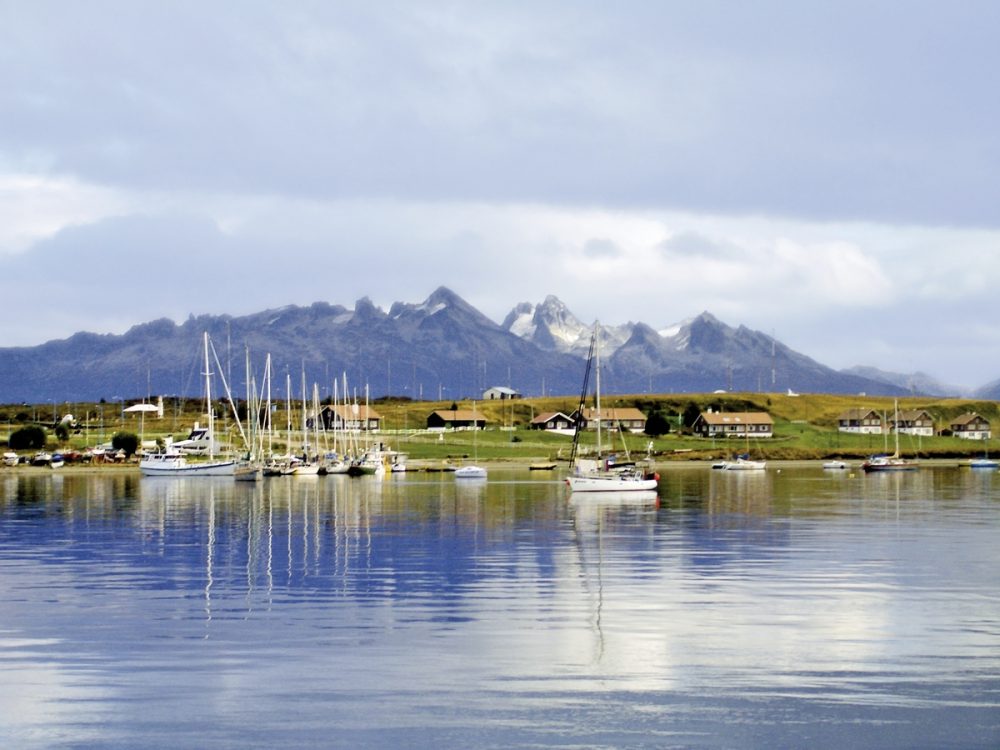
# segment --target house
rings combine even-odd
[[[934,418],[925,410],[919,409],[903,410],[890,419],[891,426],[897,433],[924,436],[934,436]]]
[[[508,400],[521,398],[522,394],[508,387],[496,386],[483,391],[482,400]]]
[[[970,412],[961,415],[953,419],[950,424],[949,428],[954,436],[965,439],[980,440],[986,440],[991,438],[990,422],[983,417],[974,412]]]
[[[483,414],[477,411],[457,409],[454,410],[436,410],[429,415],[426,421],[427,429],[432,430],[461,429],[485,429],[486,420]]]
[[[646,414],[634,407],[626,407],[622,408],[602,408],[600,415],[600,421],[603,429],[618,429],[629,432],[641,432],[645,429],[646,421]],[[581,429],[597,429],[597,413],[595,408],[588,407],[583,409]],[[575,421],[579,413],[575,411],[571,418],[571,424]]]
[[[769,438],[773,436],[773,420],[767,412],[733,412],[729,413],[708,411],[701,413],[693,425],[694,432],[706,437],[738,437]]]
[[[852,408],[841,413],[838,417],[838,431],[847,433],[870,434],[883,434],[883,425],[881,415],[873,409],[857,408]]]
[[[341,404],[334,406],[324,406],[321,413],[324,430],[368,431],[372,432],[380,430],[382,416],[366,405],[348,404]]]
[[[572,417],[568,416],[561,412],[546,412],[532,419],[529,425],[531,429],[542,430],[574,430],[574,424]]]

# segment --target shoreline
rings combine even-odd
[[[141,476],[137,462],[122,464],[88,465],[67,465],[57,468],[27,465],[11,466],[0,466],[0,477],[15,476],[25,476],[111,474],[133,474]],[[489,459],[476,462],[490,468],[530,471],[542,477],[549,475],[565,473],[569,463],[562,461],[555,461],[516,459]],[[677,471],[685,469],[710,469],[717,459],[669,459],[664,461],[653,461],[652,465],[658,471]],[[414,474],[436,474],[453,473],[462,463],[426,462],[418,460],[409,463],[407,471],[395,473]],[[766,460],[767,468],[763,471],[793,468],[822,468],[822,464],[832,459],[827,458],[811,459],[784,459]],[[921,468],[968,468],[969,457],[957,458],[939,458],[913,459]],[[843,459],[847,465],[842,471],[850,472],[861,467],[862,459]],[[556,464],[550,468],[532,468],[532,464]]]

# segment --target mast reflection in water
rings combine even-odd
[[[526,471],[491,469],[489,482],[470,485],[418,473],[376,480],[335,477],[283,478],[248,485],[224,479],[144,480],[125,474],[44,474],[18,470],[0,474],[0,660],[0,743],[5,747],[471,747],[554,746],[599,747],[1000,747],[1000,605],[995,547],[1000,521],[994,475],[947,468],[892,475],[825,474],[819,468],[749,474],[667,469],[656,495],[628,499],[570,498],[559,481],[538,482]]]

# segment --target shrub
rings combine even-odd
[[[668,434],[670,430],[670,423],[661,411],[657,410],[649,414],[647,418],[644,433],[650,436],[658,436]]]
[[[45,447],[46,441],[46,434],[43,428],[36,426],[27,426],[14,431],[10,436],[8,443],[10,448],[16,450],[25,450],[30,449],[39,450]]]
[[[128,456],[135,454],[139,445],[139,440],[138,436],[132,433],[121,432],[123,433],[116,433],[112,438],[112,446],[115,451],[122,450]]]
[[[701,413],[701,410],[697,403],[690,401],[686,406],[683,412],[682,421],[684,426],[688,428],[693,427]]]

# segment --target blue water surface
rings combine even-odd
[[[516,470],[491,470],[489,482],[458,483],[449,476],[275,478],[255,485],[214,479],[144,479],[124,472],[63,475],[23,467],[0,474],[0,745],[13,748],[506,747],[623,748],[1000,747],[1000,476],[952,468],[877,477],[800,468],[738,476],[697,467],[664,470],[659,492],[651,496],[569,497],[562,484]]]

